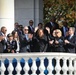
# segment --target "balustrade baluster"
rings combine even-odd
[[[52,64],[52,57],[50,57],[48,58],[49,62],[47,69],[49,72],[49,74],[47,75],[53,75],[52,72],[54,68]]]
[[[62,66],[63,75],[67,75],[68,68],[67,65],[67,59],[69,59],[65,57],[61,58],[63,59],[63,68]]]
[[[56,59],[56,67],[55,65],[56,74],[54,75],[61,75],[60,72],[61,69],[60,64],[60,58],[58,57],[54,58]]]
[[[41,64],[40,65],[39,69],[40,71],[40,75],[44,75],[45,66],[44,65],[44,59],[40,59]]]
[[[9,75],[13,75],[12,72],[14,69],[12,64],[12,60],[13,59],[9,60],[9,68],[8,66]]]
[[[23,69],[25,72],[25,74],[23,75],[29,75],[28,72],[30,68],[28,64],[28,61],[25,61],[25,64]]]
[[[76,75],[76,57],[74,60],[74,75]]]
[[[30,75],[36,75],[37,66],[36,65],[36,60],[34,58],[33,63],[33,64],[31,68],[33,73]]]
[[[72,64],[73,58],[69,58],[69,68],[68,66],[69,75],[73,75],[74,68]]]
[[[6,69],[4,63],[3,59],[1,62],[1,68],[0,66],[1,74],[2,75],[6,75],[4,73]]]
[[[19,59],[18,61],[17,59],[17,66],[16,67],[17,75],[21,75],[20,72],[22,69],[20,63]]]

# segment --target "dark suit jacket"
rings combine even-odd
[[[30,52],[40,52],[39,47],[38,41],[36,37],[32,38],[32,40],[29,40],[30,50]]]
[[[52,46],[52,52],[66,52],[64,48],[64,43],[65,45],[64,41],[64,37],[54,37],[54,42],[51,46]],[[60,42],[57,44],[55,42],[56,41]]]
[[[67,52],[74,53],[76,52],[75,50],[76,46],[76,36],[74,34],[70,40],[68,35],[65,39],[67,39],[70,43],[65,45],[65,47],[67,51]]]
[[[45,26],[45,27],[49,27],[50,29],[50,33],[54,32],[52,31],[59,28],[59,26],[56,22],[52,23],[55,25],[53,27],[49,21]]]
[[[26,38],[24,34],[22,34],[19,36],[20,46],[20,52],[26,52],[27,51],[27,47],[25,47],[29,44],[27,39]]]
[[[0,53],[3,53],[3,46],[1,42],[0,43]]]
[[[9,40],[8,39],[6,46],[7,53],[9,49],[11,51],[9,51],[10,53],[13,49],[16,53],[17,46],[17,42],[14,40],[12,40],[11,44]]]
[[[76,21],[74,25],[75,29],[75,37],[76,35]]]
[[[30,26],[28,26],[29,32],[35,33],[34,32],[34,28],[32,26],[33,29],[30,28]]]
[[[0,51],[1,53],[4,52],[4,46],[6,46],[6,41],[4,40],[6,39],[0,41]],[[0,32],[0,36],[3,36],[2,32]]]
[[[61,30],[62,32],[62,36],[65,36],[64,33],[65,35],[64,30],[62,26]],[[65,31],[66,33],[69,29],[70,28],[66,27],[66,31]]]
[[[48,47],[48,40],[46,36],[44,35],[41,39],[40,37],[36,38],[38,39],[39,48],[40,52],[46,52]]]

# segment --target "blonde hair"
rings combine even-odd
[[[53,35],[55,38],[56,36],[56,30],[53,30],[52,36]]]
[[[56,29],[56,33],[59,33],[58,37],[61,37],[62,35],[62,33],[60,29]]]

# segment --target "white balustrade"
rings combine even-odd
[[[69,75],[73,75],[74,68],[72,64],[73,58],[71,58],[73,57],[69,58],[69,68],[68,66]]]
[[[49,74],[47,75],[53,75],[52,72],[54,69],[54,68],[52,64],[52,57],[50,57],[48,58],[49,62],[47,69],[49,72]]]
[[[29,69],[28,61],[25,60],[25,64],[23,69],[25,72],[25,74],[23,75],[29,75],[28,72],[30,68]]]
[[[67,58],[63,57],[62,60],[63,58],[63,65],[62,69],[63,71],[63,75],[67,75],[68,68],[67,65],[67,59],[69,58],[65,57]]]
[[[36,65],[36,60],[34,58],[33,63],[33,64],[31,68],[33,72],[31,75],[36,75],[37,66]]]
[[[74,60],[74,75],[76,75],[76,57]]]
[[[14,75],[29,75],[28,73],[30,69],[28,62],[29,58],[33,59],[32,60],[32,67],[31,65],[32,74],[30,75],[37,75],[36,73],[37,69],[41,72],[40,73],[39,75],[45,75],[44,72],[46,68],[44,64],[44,59],[47,58],[48,60],[48,67],[47,65],[48,74],[46,75],[53,75],[55,74],[52,74],[52,70],[53,72],[54,68],[52,64],[52,59],[55,58],[56,60],[56,64],[55,68],[56,74],[54,75],[61,75],[60,73],[60,69],[61,71],[62,69],[63,73],[62,75],[67,75],[68,75],[67,72],[68,71],[69,71],[69,75],[74,75],[76,75],[76,54],[68,53],[25,53],[13,54],[9,53],[11,54],[0,54],[0,58],[1,64],[0,69],[1,75],[7,75],[3,73],[6,71],[5,63],[4,62],[6,58],[9,60],[9,65],[7,69],[9,73],[9,75],[13,75],[12,73],[14,70],[14,66],[13,68],[12,62],[14,58],[17,60],[17,67],[16,65],[15,69],[17,72],[18,73]],[[20,61],[22,57],[25,61],[24,63],[26,64],[24,65],[23,69],[25,73],[26,74],[20,74],[21,70],[22,70],[22,66],[20,65]],[[40,62],[40,66],[38,68],[36,65],[36,59],[39,58]],[[63,65],[61,68],[60,63],[60,59],[64,60],[63,61]],[[67,66],[67,59],[69,62],[69,66]],[[73,61],[74,67],[72,64]],[[74,71],[74,74],[73,73]]]
[[[2,59],[0,70],[1,70],[1,75],[6,75],[4,73],[6,69],[4,63]]]
[[[56,64],[55,68],[56,72],[56,75],[61,75],[60,72],[61,69],[60,64],[60,58],[58,57],[54,58],[56,59]]]
[[[9,75],[14,75],[12,73],[14,69],[12,64],[12,60],[9,60],[9,62],[10,62],[8,67]]]
[[[41,63],[39,68],[40,72],[40,75],[44,75],[45,66],[44,65],[44,59],[41,59],[40,62]]]
[[[20,63],[20,61],[18,59],[16,68],[17,74],[17,75],[21,75],[20,72],[22,69]]]

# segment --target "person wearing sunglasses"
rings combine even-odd
[[[23,35],[22,33],[19,37],[20,43],[20,51],[21,53],[26,52],[30,51],[29,50],[28,39],[29,41],[28,34],[28,27],[26,25],[23,29]]]

